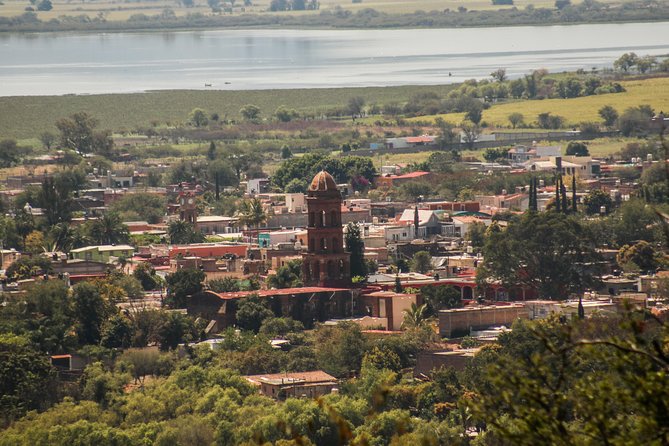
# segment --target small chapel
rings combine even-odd
[[[303,254],[302,271],[302,278],[305,286],[331,287],[345,287],[351,284],[350,267],[350,253],[345,251],[341,216],[342,199],[341,194],[332,176],[327,171],[320,171],[313,179],[308,188],[307,194],[308,224],[307,229],[308,247],[307,252]]]

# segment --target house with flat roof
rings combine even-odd
[[[110,263],[116,258],[122,257],[129,258],[134,255],[134,247],[130,245],[101,245],[97,246],[89,246],[70,250],[70,253],[74,259],[84,260],[97,262]]]
[[[321,370],[314,371],[258,375],[250,375],[244,377],[253,385],[258,387],[261,394],[274,399],[283,400],[287,398],[316,398],[331,393],[337,386],[337,379]]]

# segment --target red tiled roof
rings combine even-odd
[[[421,171],[414,171],[416,172],[412,172],[401,175],[393,176],[390,178],[395,179],[404,179],[417,178],[422,176],[429,175],[429,172]]]
[[[427,143],[432,143],[434,140],[434,138],[427,136],[418,136],[416,137],[406,137],[405,139],[407,143],[422,143],[420,142]]]

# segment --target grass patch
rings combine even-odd
[[[526,100],[494,105],[489,109],[484,111],[482,121],[486,122],[491,126],[504,128],[509,126],[508,117],[511,113],[518,112],[524,115],[526,123],[530,124],[535,121],[540,113],[548,112],[565,118],[567,126],[571,127],[587,121],[596,122],[602,122],[597,110],[606,105],[611,105],[621,114],[626,108],[646,104],[651,105],[656,111],[669,110],[669,77],[639,80],[624,81],[620,82],[628,91],[621,93],[600,95],[566,99]],[[465,118],[463,113],[453,113],[441,115],[445,120],[457,124]],[[411,119],[421,121],[433,121],[436,116],[428,116]]]
[[[239,111],[245,104],[254,104],[261,108],[263,117],[269,117],[281,105],[306,113],[317,113],[327,108],[343,107],[352,96],[362,96],[368,104],[382,104],[395,101],[406,101],[414,94],[425,92],[434,92],[440,95],[446,95],[455,85],[415,86],[314,89],[232,91],[198,91],[180,90],[127,94],[0,97],[0,138],[12,138],[23,139],[35,137],[45,131],[56,132],[55,121],[79,111],[87,111],[101,122],[99,128],[110,129],[115,131],[132,130],[140,126],[147,127],[153,125],[172,125],[185,122],[191,110],[197,107],[203,108],[209,113],[217,112],[222,119],[240,119]]]

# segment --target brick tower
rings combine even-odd
[[[308,219],[307,237],[308,241],[308,252],[303,254],[302,275],[304,286],[317,286],[326,287],[347,286],[351,284],[350,269],[350,254],[344,251],[343,234],[341,218],[341,210],[342,198],[334,180],[328,172],[321,171],[313,179],[308,189],[307,197]]]
[[[195,225],[197,222],[197,208],[196,204],[195,195],[191,193],[181,193],[179,199],[179,212],[180,220]]]

